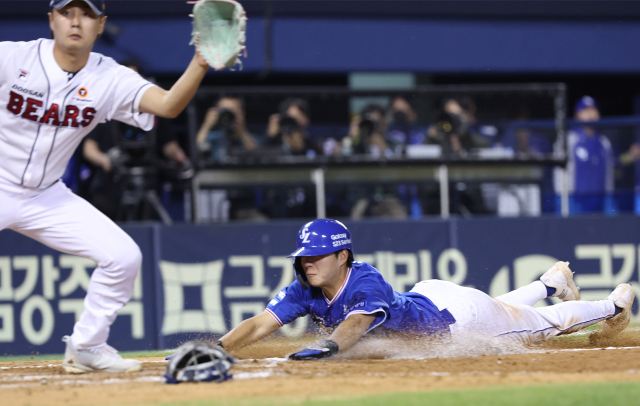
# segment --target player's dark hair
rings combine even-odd
[[[348,256],[346,264],[348,268],[351,268],[352,266],[353,260],[354,260],[352,252],[350,250],[346,250],[348,251]],[[337,258],[342,250],[341,250],[334,252],[334,253],[336,257]]]

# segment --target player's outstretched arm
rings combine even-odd
[[[221,338],[221,341],[224,348],[230,351],[239,350],[263,338],[277,330],[280,326],[274,318],[266,311],[260,314],[251,318],[245,320],[236,327]]]
[[[375,319],[376,315],[364,314],[353,314],[341,323],[331,335],[330,339],[338,344],[341,351],[349,349],[355,345],[359,341],[369,328]]]
[[[205,60],[196,52],[191,62],[186,70],[176,83],[168,91],[156,86],[150,86],[141,99],[139,108],[141,112],[147,113],[166,118],[174,118],[184,110],[196,92],[209,67]]]
[[[313,360],[325,358],[335,355],[339,351],[344,351],[354,346],[366,332],[375,319],[375,315],[361,314],[353,314],[340,324],[332,334],[328,340],[324,340],[313,347],[305,349],[289,356],[289,360]]]

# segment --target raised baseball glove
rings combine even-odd
[[[200,341],[190,341],[180,346],[171,357],[164,376],[166,383],[195,382],[221,382],[233,378],[229,371],[235,362],[235,358],[227,353],[223,348],[217,345]]]
[[[237,63],[241,65],[239,58],[243,52],[246,58],[246,15],[244,9],[238,2],[231,0],[200,0],[195,3],[192,16],[193,20],[192,38],[190,45],[195,45],[198,51],[210,66],[217,70],[232,67]]]

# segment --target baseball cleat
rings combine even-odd
[[[631,309],[636,294],[630,284],[624,283],[618,285],[614,291],[608,296],[606,300],[612,300],[615,306],[622,309],[622,312],[603,321],[602,330],[606,336],[612,336],[617,334],[624,330],[629,325],[631,314]]]
[[[580,288],[577,287],[573,279],[573,273],[569,267],[569,262],[559,261],[551,268],[541,276],[540,280],[548,287],[556,289],[556,292],[550,297],[557,297],[564,301],[579,300],[580,296],[579,292]]]
[[[106,344],[99,347],[88,349],[76,349],[73,345],[69,336],[64,336],[62,341],[66,343],[65,355],[62,366],[67,373],[78,374],[89,372],[135,372],[141,370],[141,362],[130,359],[123,359],[114,348]]]

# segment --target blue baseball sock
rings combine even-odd
[[[619,307],[614,305],[615,309],[615,311],[614,316],[620,314],[623,310],[623,309]]]
[[[550,286],[545,285],[547,292],[547,297],[549,297],[553,296],[556,292],[556,288],[548,287]],[[543,283],[544,285],[544,282]]]

